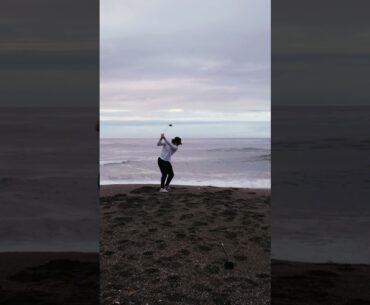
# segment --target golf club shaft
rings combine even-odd
[[[172,124],[169,124],[165,129],[163,132],[164,134],[166,130],[170,127],[172,127]]]
[[[226,256],[227,260],[229,259],[228,253],[226,251],[222,242],[220,242],[220,244]]]

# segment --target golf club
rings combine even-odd
[[[173,124],[169,124],[165,129],[163,132],[164,134],[168,128],[173,126],[171,125]]]
[[[224,245],[222,241],[219,241],[219,243],[223,250],[226,256],[226,261],[224,263],[224,268],[227,269],[232,269],[234,268],[234,264],[233,262],[229,260],[229,256],[224,247]]]

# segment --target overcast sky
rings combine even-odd
[[[0,78],[1,106],[81,106],[98,107],[99,69],[98,35],[99,31],[99,4],[97,0],[1,0],[0,5]]]
[[[270,106],[270,1],[233,0],[205,0],[201,1],[187,0],[174,1],[170,0],[145,1],[141,0],[105,0],[101,2],[100,43],[101,68],[100,75],[102,136],[118,135],[125,136],[152,136],[153,129],[149,121],[160,125],[161,121],[170,123],[193,122],[217,122],[220,128],[209,128],[209,135],[224,135],[226,127],[228,136],[256,136],[269,136]],[[258,126],[259,134],[253,133],[256,129],[250,126]],[[247,124],[243,132],[242,124]],[[181,130],[186,133],[185,127]]]
[[[332,105],[337,106],[369,105],[370,93],[368,89],[370,65],[369,57],[370,43],[369,1],[359,0],[350,3],[346,0],[329,0],[325,1],[317,0],[306,1],[286,0],[279,0],[272,3],[272,105],[313,106],[311,105],[324,106]]]

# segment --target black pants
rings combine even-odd
[[[165,161],[160,158],[158,158],[158,165],[162,174],[161,181],[161,188],[164,188],[165,186],[169,186],[170,183],[174,176],[174,174],[171,163],[167,161]]]

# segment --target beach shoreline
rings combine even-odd
[[[188,191],[197,192],[205,190],[203,189],[214,190],[223,190],[227,189],[234,190],[246,190],[252,192],[256,192],[260,195],[269,196],[271,192],[271,188],[257,188],[253,187],[249,188],[243,187],[224,187],[208,185],[203,185],[195,186],[197,185],[176,184],[172,184],[171,187],[175,193],[176,189],[180,191],[185,191],[190,192]],[[100,185],[100,197],[113,196],[120,193],[134,190],[143,187],[148,187],[153,188],[151,192],[154,192],[156,187],[159,192],[160,184],[136,184],[138,183],[118,184],[113,183],[111,184],[104,184]]]

